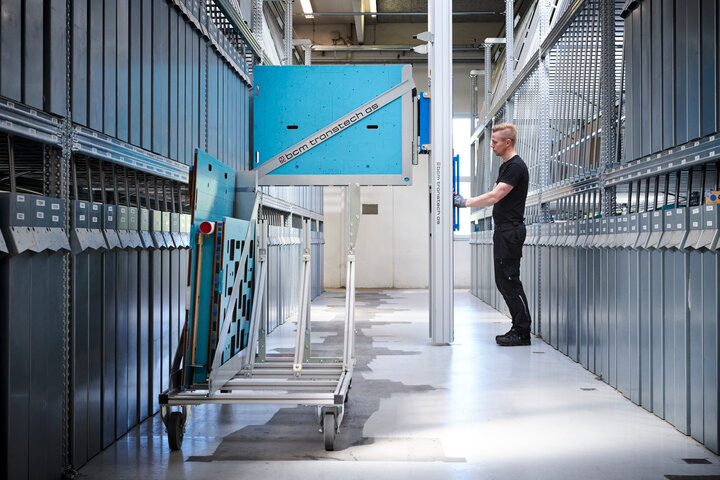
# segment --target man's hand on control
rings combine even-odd
[[[467,200],[463,197],[461,195],[455,194],[453,196],[453,206],[457,207],[462,208],[466,207]]]

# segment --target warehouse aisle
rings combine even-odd
[[[313,408],[282,408],[262,406],[202,406],[193,409],[181,452],[170,453],[159,416],[152,417],[103,452],[79,472],[86,478],[118,479],[151,478],[196,478],[205,480],[234,478],[347,479],[387,478],[398,479],[657,479],[720,475],[720,458],[654,415],[637,406],[577,364],[534,337],[531,347],[501,348],[494,344],[494,336],[509,329],[509,320],[465,291],[455,291],[455,344],[451,347],[429,346],[427,327],[427,291],[363,290],[357,294],[358,341],[357,346],[358,363],[345,419],[333,452],[324,451]],[[340,347],[344,292],[331,290],[313,302],[313,348],[319,352]],[[269,345],[282,352],[293,340],[292,324],[275,330]]]

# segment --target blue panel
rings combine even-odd
[[[247,345],[247,339],[252,301],[253,256],[254,246],[250,245],[250,253],[245,266],[239,265],[240,256],[245,243],[249,222],[231,218],[225,218],[223,228],[222,257],[222,268],[220,272],[219,293],[220,293],[218,325],[222,323],[227,311],[230,306],[229,302],[236,279],[236,271],[244,276],[241,286],[241,290],[238,294],[235,307],[237,312],[234,317],[227,343],[223,347],[223,362],[227,361]]]
[[[254,79],[259,92],[254,101],[254,148],[259,154],[261,164],[288,148],[402,82],[403,65],[339,65],[335,66],[292,67],[260,66],[255,68]],[[303,154],[300,161],[290,162],[278,168],[269,175],[324,175],[333,174],[356,175],[375,175],[402,174],[401,98],[399,98],[359,120],[353,125]]]
[[[200,150],[196,150],[195,176],[195,190],[193,220],[193,224],[197,225],[203,221],[219,221],[226,216],[232,216],[235,196],[235,173],[232,169]]]
[[[421,149],[423,145],[430,145],[430,102],[429,93],[421,92],[419,96],[419,100],[418,129],[419,139],[418,143]],[[423,152],[427,152],[427,150],[422,150]]]
[[[198,270],[197,260],[199,249],[195,237],[199,224],[205,221],[217,222],[233,215],[235,192],[235,174],[232,169],[200,150],[196,150],[196,157],[194,170],[193,227],[192,239],[193,249],[191,259],[189,284],[192,288],[188,313],[188,340],[185,365],[189,365],[194,357],[195,365],[201,365],[190,375],[186,375],[186,379],[204,383],[207,373],[203,359],[207,359],[212,311],[213,271],[215,247],[213,240],[217,235],[209,235],[203,244],[200,269],[201,281],[200,279],[201,291],[197,293],[198,301],[196,305],[194,292]],[[197,308],[197,329],[193,326],[195,314]],[[192,333],[197,330],[197,340],[192,338]],[[196,353],[193,358],[193,348]]]

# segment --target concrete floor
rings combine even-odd
[[[312,407],[282,408],[270,406],[201,406],[193,409],[181,451],[170,453],[161,420],[156,416],[138,426],[79,471],[86,478],[118,479],[122,478],[217,479],[239,478],[338,479],[666,479],[720,478],[720,458],[657,417],[635,405],[568,358],[534,337],[531,347],[502,348],[495,345],[494,336],[509,329],[509,320],[463,290],[455,293],[455,344],[444,347],[428,345],[427,291],[375,290],[358,292],[356,313],[358,325],[357,366],[346,414],[333,452],[325,452]],[[313,348],[319,352],[340,351],[345,292],[326,292],[313,303]],[[293,323],[273,331],[268,344],[278,351],[287,351],[293,340]],[[710,463],[688,464],[685,459],[702,459]]]

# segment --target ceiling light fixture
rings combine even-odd
[[[301,5],[303,10],[303,13],[306,18],[314,18],[313,13],[312,4],[311,6],[310,0],[300,0]]]
[[[369,0],[369,13],[377,13],[377,0]],[[376,15],[372,15],[373,18],[377,18]]]

